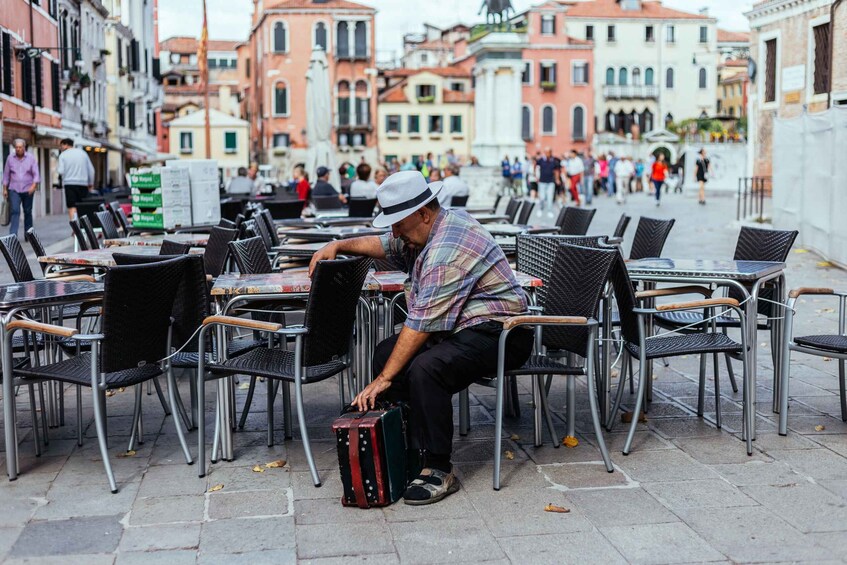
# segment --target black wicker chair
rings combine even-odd
[[[221,218],[218,223],[217,227],[225,228],[230,229],[235,229],[236,225],[234,221],[229,220],[225,218]]]
[[[540,406],[535,409],[544,411],[553,444],[558,448],[559,440],[555,432],[547,401],[545,386],[542,381],[543,375],[560,375],[568,377],[568,420],[569,434],[573,433],[575,414],[575,381],[578,375],[587,377],[587,392],[596,439],[607,471],[612,473],[613,467],[604,441],[595,386],[595,380],[599,325],[596,319],[600,300],[618,253],[616,249],[604,249],[555,244],[556,239],[521,237],[518,244],[524,255],[523,267],[539,267],[538,274],[549,274],[549,278],[544,279],[546,292],[539,302],[543,315],[514,316],[504,321],[504,335],[520,326],[535,326],[538,351],[519,369],[505,371],[502,354],[505,336],[500,337],[501,357],[498,363],[495,433],[494,490],[500,489],[500,468],[505,379],[510,376],[531,375],[537,380],[534,387],[540,398]],[[555,246],[554,259],[545,265],[535,260],[550,251]],[[585,360],[582,364],[575,363],[576,355]],[[547,354],[542,353],[540,347],[546,348]],[[540,445],[540,438],[535,438],[536,445]]]
[[[732,353],[741,356],[745,377],[748,371],[747,342],[746,332],[741,332],[741,343],[736,342],[709,324],[704,325],[700,332],[688,334],[675,334],[647,335],[645,318],[662,312],[700,310],[706,318],[716,311],[734,310],[744,324],[745,316],[743,307],[733,298],[705,298],[698,300],[662,305],[652,308],[640,307],[639,301],[651,300],[657,297],[685,294],[700,294],[710,296],[710,289],[691,286],[645,291],[636,294],[622,255],[617,255],[611,278],[620,317],[622,345],[624,349],[621,375],[626,374],[626,366],[636,358],[639,360],[640,376],[630,428],[623,451],[624,455],[629,455],[645,397],[647,380],[645,376],[647,363],[653,359],[689,355],[704,355],[712,353]],[[746,400],[749,396],[745,379],[743,429],[746,440],[748,455],[752,454],[752,439],[750,423],[750,410],[755,418],[755,407],[749,406]],[[610,430],[623,396],[625,379],[620,379],[614,404],[606,423]],[[720,385],[716,378],[715,387],[716,425],[721,428]],[[701,396],[705,393],[701,386],[700,392]]]
[[[338,210],[344,207],[338,196],[313,196],[311,200],[315,210],[320,211]]]
[[[213,227],[210,234],[203,257],[205,272],[214,279],[221,275],[224,271],[229,253],[229,243],[235,240],[238,234],[237,230],[223,227]]]
[[[95,335],[80,335],[76,329],[59,326],[34,324],[25,320],[11,322],[7,327],[10,333],[22,329],[90,342],[92,350],[67,360],[40,366],[19,368],[14,373],[24,380],[55,380],[92,388],[96,430],[101,454],[111,490],[114,494],[118,490],[111,467],[106,438],[105,394],[107,390],[138,385],[163,374],[159,361],[167,356],[170,345],[170,321],[178,286],[183,277],[185,263],[183,257],[154,264],[116,267],[107,271],[104,280],[102,333]],[[136,386],[135,409],[128,450],[132,450],[140,436],[139,422],[142,387]],[[181,428],[177,423],[177,433],[187,461],[192,462]],[[169,390],[175,391],[176,383],[168,382]],[[173,393],[171,399],[171,411],[175,410]]]
[[[202,403],[205,398],[206,370],[211,379],[236,374],[245,374],[266,379],[268,383],[268,400],[269,438],[272,442],[272,425],[274,390],[273,381],[293,383],[295,387],[296,408],[302,441],[314,484],[320,486],[321,482],[311,451],[303,397],[303,385],[321,381],[339,374],[348,367],[355,317],[362,286],[371,262],[367,257],[319,262],[316,268],[309,295],[303,328],[286,328],[279,324],[227,317],[213,317],[206,320],[198,338],[202,342],[208,328],[218,324],[257,330],[295,337],[294,352],[281,347],[256,349],[239,357],[206,365],[202,356],[198,368],[198,397]],[[205,428],[201,425],[198,432],[198,445],[200,462],[199,475],[205,476]],[[290,411],[287,405],[284,409],[288,415]]]
[[[348,201],[348,216],[352,218],[369,218],[373,217],[375,207],[377,203],[377,199],[355,198],[350,198]]]
[[[118,201],[113,201],[102,204],[102,208],[110,214],[112,221],[119,233],[123,236],[129,235],[128,232],[127,227],[121,217],[119,215],[117,211],[121,209]]]
[[[616,227],[613,233],[613,238],[623,238],[627,228],[631,220],[631,217],[625,214],[622,214]]]
[[[238,215],[243,214],[244,210],[244,203],[239,200],[233,200],[229,201],[225,201],[221,202],[221,218],[235,222]]]
[[[587,234],[590,225],[597,210],[594,208],[590,209],[571,206],[567,206],[561,210],[555,224],[559,228],[562,235],[570,235],[581,236]]]
[[[265,244],[261,237],[251,237],[251,238],[233,241],[228,244],[229,248],[238,268],[239,272],[246,274],[259,274],[270,273],[272,270],[271,263],[268,257]]]
[[[649,258],[660,257],[665,243],[670,232],[675,222],[674,219],[665,220],[641,217],[637,225],[629,257],[630,260],[635,260]]]
[[[507,223],[514,223],[519,211],[521,204],[521,200],[513,197],[510,197],[504,212],[504,215],[507,216]]]
[[[536,203],[534,200],[524,199],[516,223],[519,225],[527,225],[531,219],[531,215]]]
[[[89,216],[82,216],[80,219],[81,224],[88,241],[88,245],[91,250],[101,249],[101,245],[94,229],[93,225]]]
[[[15,282],[26,282],[35,280],[27,258],[23,248],[15,235],[9,235],[0,237],[0,250],[5,258]]]
[[[106,210],[95,212],[95,218],[103,233],[104,239],[118,239],[122,237],[116,226],[111,212]]]
[[[253,216],[256,221],[263,221],[267,235],[268,235],[271,243],[271,247],[278,247],[281,243],[278,234],[276,225],[275,225],[273,216],[267,209],[263,209],[256,215]]]
[[[56,265],[51,265],[44,263],[39,263],[45,278],[50,278],[83,274],[91,274],[91,270],[86,268],[76,267],[72,267],[60,268]],[[48,255],[34,227],[26,231],[26,239],[30,244],[37,258]]]
[[[273,220],[296,219],[301,217],[305,202],[301,200],[293,200],[291,201],[263,201],[262,206],[271,213]]]
[[[159,253],[159,255],[166,256],[171,256],[186,255],[189,253],[191,246],[189,243],[177,242],[165,239],[162,243]]]
[[[452,196],[449,205],[451,208],[462,207],[466,206],[470,195],[465,195],[463,196]]]
[[[68,222],[72,230],[73,236],[75,239],[79,250],[89,250],[89,244],[84,233],[81,225],[79,219],[75,219]]]

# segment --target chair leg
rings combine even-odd
[[[41,453],[40,436],[38,422],[38,414],[36,409],[35,394],[34,395],[35,389],[34,385],[30,384],[28,386],[28,391],[31,414],[32,423],[34,436],[35,450],[36,457],[40,457]]]
[[[199,419],[198,416],[198,399],[197,388],[196,373],[193,378],[189,378],[189,390],[191,409],[191,423],[190,430],[197,428]]]
[[[273,447],[274,443],[273,429],[274,425],[274,417],[273,408],[276,383],[271,379],[265,379],[266,391],[267,431],[267,447]]]
[[[43,436],[44,445],[48,445],[49,441],[48,440],[48,410],[45,405],[45,396],[43,383],[38,383],[39,402],[41,406],[41,413]]]
[[[567,405],[567,431],[566,435],[569,437],[575,437],[576,385],[576,380],[572,377],[568,377],[566,383]]]
[[[197,408],[197,427],[198,431],[197,435],[198,441],[198,475],[201,479],[206,473],[205,420],[205,392],[204,361],[201,355],[201,359],[195,377],[198,403]]]
[[[314,484],[317,488],[322,485],[318,471],[315,464],[311,448],[308,431],[305,418],[303,401],[302,386],[302,382],[300,378],[295,378],[295,399],[297,407],[297,413],[301,436],[308,464]]]
[[[561,443],[560,442],[554,426],[548,400],[547,391],[545,387],[539,386],[540,404],[536,409],[541,410],[545,418],[548,429],[554,448],[559,448]],[[538,376],[539,381],[539,385],[542,378],[542,376]]]
[[[698,395],[698,401],[697,414],[699,417],[703,417],[704,413],[705,393],[706,383],[706,355],[701,353],[700,358],[699,380]]]
[[[80,448],[83,444],[83,429],[82,406],[82,387],[76,384],[76,401],[77,423],[77,444]]]
[[[247,418],[251,407],[254,393],[257,379],[255,376],[251,376],[247,395],[245,401],[244,407],[238,425],[239,429],[243,429],[245,427]]]
[[[138,436],[139,421],[140,415],[141,401],[143,385],[137,385],[135,388],[135,393],[133,417],[133,421],[131,429],[130,440],[126,451],[134,451],[136,440]]]
[[[793,332],[793,312],[792,308],[793,304],[790,304],[784,311],[784,325],[781,333],[783,341],[782,346],[782,359],[780,364],[779,403],[778,434],[783,436],[787,435],[788,404],[789,396],[790,364],[791,349],[790,348],[791,337]]]
[[[632,362],[630,362],[628,366],[629,376],[629,387],[631,395],[635,393],[634,380],[634,371]],[[624,371],[622,369],[621,373],[624,379],[626,378]],[[638,370],[641,371],[641,366]]]
[[[847,380],[845,377],[845,360],[839,360],[839,387],[840,391],[841,413],[842,421],[847,422]]]
[[[495,419],[494,462],[494,469],[493,486],[494,490],[500,490],[500,475],[501,455],[502,433],[503,414],[504,408],[503,404],[504,400],[504,383],[505,377],[502,373],[502,371],[498,371],[496,390]]]
[[[186,431],[191,431],[193,426],[192,417],[188,414],[178,390],[175,391],[175,409],[179,416],[180,417],[174,419],[177,420],[181,419]],[[172,382],[176,387],[176,380],[173,374],[173,370],[169,366],[168,371],[168,375],[167,379],[170,387]],[[171,408],[172,412],[174,412],[174,408]],[[169,395],[170,397],[170,390]]]
[[[598,446],[606,468],[609,473],[614,471],[606,445],[604,440],[599,411],[595,390],[594,368],[591,356],[586,362],[586,371],[589,401],[592,419]],[[571,380],[575,380],[574,376]]]
[[[511,415],[516,418],[521,418],[521,408],[519,398],[517,383],[517,378],[513,376],[508,379],[509,387],[509,395],[511,402]]]
[[[467,388],[459,392],[458,404],[459,408],[459,434],[464,437],[468,435],[469,427],[469,392]]]
[[[643,318],[639,316],[638,321],[639,327],[640,345],[639,349],[640,355],[639,361],[640,375],[638,390],[636,394],[636,401],[634,409],[632,413],[632,420],[623,451],[624,456],[629,454],[637,427],[641,411],[642,405],[645,399],[646,385],[648,378],[646,351],[645,326]]]
[[[714,393],[716,416],[716,424],[718,429],[722,429],[721,408],[720,381],[719,374],[719,354],[715,353],[713,355],[713,368],[714,386],[715,390]]]
[[[290,382],[286,381],[281,382],[284,410],[283,416],[284,436],[285,440],[292,440],[292,416],[291,403]]]
[[[167,378],[168,392],[172,412],[176,413],[181,403],[176,403],[179,398],[176,381],[172,367],[168,364]],[[193,462],[185,437],[181,424],[178,417],[174,417],[173,419],[179,441],[187,462],[190,466]],[[188,422],[187,415],[184,414],[184,406],[180,413],[184,415],[184,420],[187,426]]]
[[[171,411],[167,401],[162,390],[157,376],[152,381],[156,391],[158,397],[166,416],[171,415]],[[149,386],[149,380],[148,382],[148,388]]]
[[[95,371],[97,370],[96,361],[99,357],[99,343],[95,341],[92,344],[92,357],[93,361],[92,374],[92,391],[95,422],[98,439],[98,443],[105,470],[110,487],[110,489],[113,494],[118,492],[114,475],[111,466],[106,438],[106,426],[105,391],[101,389],[98,383],[99,378]]]
[[[615,417],[620,407],[626,386],[626,377],[628,365],[632,363],[627,353],[623,353],[619,382],[614,401],[607,416],[606,425],[606,430],[611,431],[614,425]]]
[[[731,358],[729,354],[724,354],[726,366],[729,377],[730,383],[734,394],[738,392],[738,388],[733,368],[731,362]]]

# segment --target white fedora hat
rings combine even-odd
[[[400,171],[388,177],[377,190],[377,198],[382,211],[373,221],[373,226],[379,228],[389,227],[407,217],[434,199],[442,188],[443,182],[437,181],[429,184],[419,171]]]

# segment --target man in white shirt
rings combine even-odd
[[[635,173],[635,168],[630,157],[622,157],[615,165],[614,171],[616,182],[616,191],[618,204],[625,203],[626,196],[630,189],[630,183],[632,178]]]
[[[566,172],[569,182],[568,187],[573,201],[576,206],[580,206],[580,187],[582,183],[582,177],[585,170],[583,161],[579,156],[576,150],[571,150],[570,157],[566,160],[565,165]]]
[[[60,177],[64,189],[69,217],[72,221],[77,215],[77,203],[86,197],[95,184],[95,170],[86,152],[79,148],[75,148],[73,140],[69,138],[60,140],[60,147],[61,153],[58,160],[57,172]]]
[[[239,167],[237,171],[237,176],[231,178],[226,188],[226,193],[233,195],[250,195],[254,186],[254,181],[250,179],[248,169],[244,167]]]
[[[437,197],[440,205],[450,207],[453,197],[464,197],[469,196],[469,187],[459,176],[460,167],[456,164],[446,166],[444,173],[443,186]]]

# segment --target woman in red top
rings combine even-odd
[[[660,206],[661,192],[662,185],[664,184],[666,176],[668,172],[668,167],[665,161],[664,153],[658,153],[656,160],[652,166],[651,176],[651,180],[655,188],[656,200],[656,206]]]
[[[297,194],[299,200],[307,201],[309,196],[310,186],[308,180],[308,176],[302,165],[297,165],[294,169],[293,174],[296,185],[295,187]]]

